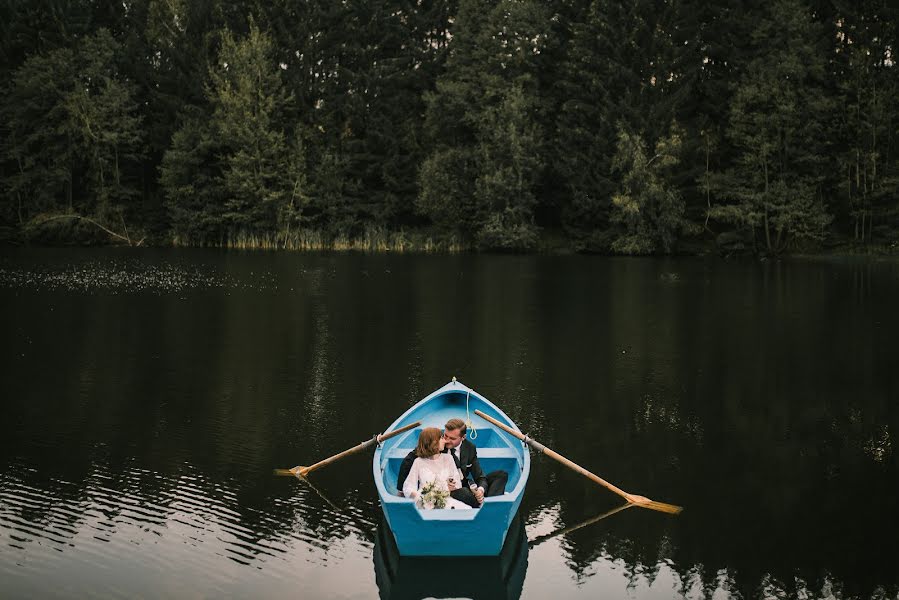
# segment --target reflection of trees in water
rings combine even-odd
[[[321,456],[330,443],[343,444],[327,431],[333,424],[298,419],[298,394],[284,392],[299,382],[311,380],[297,366],[317,363],[307,360],[310,342],[322,333],[309,325],[314,305],[294,295],[272,297],[240,290],[188,299],[202,304],[200,310],[186,309],[184,298],[131,296],[126,299],[68,297],[49,314],[46,334],[54,339],[36,339],[41,360],[25,363],[21,377],[8,383],[10,397],[36,400],[12,403],[7,409],[9,421],[20,426],[4,430],[4,443],[14,450],[1,464],[3,489],[12,498],[3,504],[3,520],[18,521],[28,532],[22,539],[53,539],[64,552],[79,531],[96,531],[99,538],[114,536],[131,527],[171,536],[181,526],[186,534],[228,549],[229,557],[245,562],[271,551],[271,543],[289,545],[298,541],[321,547],[361,529],[343,514],[336,514],[308,489],[271,478],[271,469],[286,459]],[[354,519],[373,529],[373,510],[350,488],[340,499],[363,517]],[[333,361],[320,361],[322,396],[333,402]],[[319,346],[329,352],[328,334]],[[220,542],[213,540],[213,529],[223,536]]]
[[[620,558],[637,577],[657,574],[667,560],[685,584],[711,590],[724,585],[747,598],[762,590],[841,589],[843,597],[870,597],[880,585],[895,596],[899,494],[895,438],[899,428],[891,334],[898,329],[895,312],[870,303],[895,296],[896,280],[871,279],[862,287],[850,272],[810,269],[798,274],[783,266],[759,277],[757,265],[729,266],[726,273],[697,263],[665,265],[681,271],[676,284],[652,275],[660,266],[652,261],[546,261],[511,274],[509,268],[532,258],[491,257],[474,270],[469,256],[431,262],[410,257],[407,268],[381,257],[352,256],[332,267],[326,258],[312,263],[322,280],[305,285],[294,257],[269,266],[297,285],[295,293],[263,297],[256,292],[206,293],[189,297],[67,298],[51,312],[28,313],[20,300],[18,313],[47,321],[48,333],[29,332],[40,358],[17,361],[21,371],[6,381],[9,402],[4,443],[12,450],[0,464],[2,491],[22,488],[29,501],[3,504],[4,513],[54,537],[62,548],[86,522],[159,525],[186,513],[190,528],[212,523],[233,529],[241,560],[250,561],[273,545],[309,544],[322,547],[353,535],[369,541],[380,513],[367,455],[314,474],[314,482],[339,508],[338,512],[300,482],[270,477],[271,468],[308,464],[372,437],[417,399],[455,374],[504,408],[527,433],[628,491],[687,506],[678,518],[635,509],[564,536],[565,559],[574,573],[589,578],[591,564]],[[558,527],[570,526],[613,506],[616,497],[537,455],[523,506],[529,519],[550,513]],[[469,365],[469,375],[449,372],[449,365]],[[312,381],[319,406],[306,406]],[[198,500],[194,507],[180,503],[189,494]],[[145,515],[135,514],[134,505],[149,507]]]
[[[546,414],[533,424],[525,412],[517,423],[526,431],[553,424],[540,440],[627,490],[688,506],[684,515],[661,525],[651,513],[630,511],[607,524],[566,536],[566,550],[573,571],[581,573],[604,552],[651,571],[660,559],[671,559],[683,581],[697,578],[713,589],[721,571],[744,597],[754,597],[761,587],[820,590],[827,586],[869,596],[880,584],[895,590],[897,549],[877,532],[899,531],[896,513],[898,493],[893,437],[898,429],[896,403],[887,401],[893,371],[887,355],[870,350],[884,347],[882,331],[895,330],[896,313],[884,306],[865,306],[877,316],[866,315],[840,292],[848,273],[810,267],[792,272],[775,268],[764,278],[738,271],[703,273],[703,264],[691,263],[673,286],[647,273],[660,267],[656,261],[605,262],[592,278],[575,279],[547,272],[540,289],[552,289],[541,333],[546,348],[544,369],[531,375],[535,398]],[[593,514],[584,498],[605,498],[607,493],[578,482],[561,468],[537,459],[525,503],[531,513],[562,498],[558,511],[559,525],[569,525]],[[720,304],[722,298],[744,298],[744,303]],[[846,315],[850,324],[832,322],[834,315]],[[804,582],[796,583],[792,569],[796,564]],[[592,315],[593,319],[572,319],[570,315]],[[583,377],[592,370],[602,374],[596,378]]]
[[[651,586],[663,571],[676,580],[679,593],[695,597],[712,598],[717,590],[729,593],[727,597],[750,598],[832,597],[861,598],[892,598],[899,592],[894,555],[872,559],[871,552],[855,557],[857,544],[849,552],[844,543],[858,544],[860,540],[831,539],[832,551],[823,554],[810,543],[799,543],[789,534],[790,540],[778,540],[787,547],[774,552],[770,545],[756,543],[755,537],[764,537],[765,530],[745,531],[744,537],[724,545],[708,531],[698,533],[695,540],[688,544],[680,535],[681,526],[660,528],[649,513],[634,508],[582,528],[565,520],[570,508],[563,502],[531,513],[529,528],[533,530],[538,523],[544,526],[549,521],[578,529],[564,535],[559,547],[565,554],[566,563],[578,580],[587,580],[595,573],[597,565],[613,562],[622,564],[631,587]],[[883,551],[892,541],[887,534],[883,540],[875,554]],[[529,536],[536,539],[553,537],[554,533]]]
[[[636,509],[566,536],[563,546],[569,566],[580,577],[589,576],[591,564],[608,559],[623,560],[632,574],[652,580],[662,564],[670,564],[685,587],[700,586],[708,595],[717,588],[732,590],[744,597],[757,597],[763,587],[773,594],[780,589],[787,598],[828,589],[843,590],[844,597],[870,597],[882,589],[894,595],[899,588],[895,569],[897,550],[888,533],[899,530],[896,508],[899,489],[895,475],[896,464],[887,442],[880,441],[881,452],[871,452],[871,438],[883,440],[881,425],[861,425],[856,406],[829,407],[829,419],[819,420],[815,410],[786,411],[781,427],[766,428],[766,407],[761,406],[754,412],[745,408],[738,415],[755,426],[710,420],[703,415],[682,416],[676,398],[662,408],[638,405],[634,421],[609,424],[627,430],[634,441],[631,456],[617,455],[607,469],[642,480],[635,492],[681,502],[688,508],[676,518]],[[557,526],[569,526],[607,508],[595,505],[610,495],[537,456],[525,504],[530,514],[539,514],[562,499],[550,512]],[[659,461],[652,450],[665,448],[665,460]],[[599,456],[586,455],[585,464],[598,463]],[[792,437],[783,435],[784,430],[795,432]]]
[[[282,554],[299,542],[327,552],[330,542],[353,536],[371,541],[379,509],[375,501],[349,493],[337,499],[337,510],[318,497],[311,488],[301,483],[281,480],[273,487],[270,475],[264,480],[228,480],[210,464],[204,467],[181,463],[165,474],[126,464],[112,465],[108,458],[84,466],[84,478],[74,480],[75,466],[70,462],[65,481],[49,475],[54,465],[30,463],[28,468],[6,464],[0,479],[4,499],[0,521],[17,542],[16,546],[25,549],[32,543],[48,543],[63,553],[96,540],[109,541],[117,536],[143,540],[152,535],[182,537],[193,545],[211,544],[233,560],[247,564],[260,557]]]
[[[578,286],[549,298],[559,306],[546,311],[545,340],[544,369],[524,376],[538,406],[515,413],[520,428],[540,434],[541,441],[628,490],[688,505],[679,521],[638,511],[568,536],[564,546],[570,568],[581,577],[604,554],[624,560],[633,572],[652,578],[663,560],[671,560],[684,585],[698,585],[709,592],[720,587],[754,598],[763,587],[793,595],[801,591],[839,589],[867,598],[882,586],[896,594],[896,547],[876,532],[898,531],[896,469],[891,432],[896,431],[896,410],[883,399],[878,380],[854,381],[856,393],[835,397],[830,387],[847,374],[835,363],[807,367],[808,355],[794,355],[801,330],[784,332],[794,347],[734,348],[734,340],[753,341],[752,326],[738,334],[720,321],[682,318],[696,298],[665,298],[663,318],[650,293],[641,305],[633,295],[621,304],[622,314],[603,321],[615,273],[600,273],[596,280],[578,281]],[[524,505],[530,515],[563,497],[558,513],[559,526],[570,525],[604,508],[586,508],[607,494],[537,457]],[[621,373],[631,397],[621,394],[618,387],[596,388],[592,384],[617,377],[590,379],[581,374],[593,368]],[[575,307],[583,294],[594,303],[597,320],[573,323],[568,314],[590,314]],[[882,357],[868,356],[849,370],[889,373]],[[635,336],[621,328],[644,329],[640,321],[648,322],[652,345],[634,346]],[[677,323],[696,324],[700,332],[671,329]],[[698,313],[714,315],[721,307],[699,307]],[[695,338],[713,347],[694,351]],[[636,363],[643,369],[635,374],[630,367]],[[765,306],[761,297],[750,305]]]

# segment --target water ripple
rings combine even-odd
[[[7,557],[0,561],[0,577],[40,579],[54,570],[55,555],[68,554],[67,564],[92,572],[107,572],[119,565],[129,570],[138,559],[144,572],[213,572],[208,588],[226,593],[234,577],[221,561],[259,570],[264,563],[267,573],[289,577],[298,551],[309,564],[345,560],[343,546],[330,540],[339,529],[341,539],[349,532],[362,539],[373,525],[366,515],[370,508],[363,503],[343,511],[319,510],[314,495],[299,485],[290,497],[274,497],[268,510],[239,505],[236,482],[223,482],[208,478],[186,464],[186,471],[170,477],[142,468],[127,468],[112,477],[104,465],[94,465],[81,488],[72,489],[73,494],[51,494],[22,480],[27,471],[13,465],[0,477],[0,528]],[[68,490],[72,483],[53,480],[51,486]],[[143,491],[139,485],[153,480],[152,492]],[[105,595],[119,596],[111,581]],[[316,515],[307,512],[313,504]]]
[[[33,265],[26,267],[15,265],[0,267],[0,288],[27,289],[38,291],[66,291],[70,292],[126,294],[137,293],[171,294],[194,290],[219,290],[242,289],[270,290],[278,288],[277,277],[269,272],[251,273],[251,277],[236,278],[203,265],[186,266],[172,263],[150,264],[136,259],[122,260],[91,261],[78,264]]]

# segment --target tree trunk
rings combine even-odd
[[[68,170],[68,175],[66,183],[66,195],[68,208],[69,212],[73,212],[73,177],[71,167]]]
[[[706,134],[706,153],[705,176],[705,189],[707,204],[707,211],[704,228],[709,231],[708,224],[711,210],[710,195],[710,142]]]
[[[22,203],[21,192],[17,190],[16,194],[17,200],[17,211],[18,221],[20,226],[24,225],[24,220],[22,214]],[[21,157],[17,155],[16,159],[20,174],[23,178],[25,173],[22,164]]]
[[[73,207],[73,181],[74,175],[72,165],[73,160],[71,136],[67,134],[68,149],[69,153],[67,157],[68,161],[67,170],[67,186],[66,193],[68,208],[69,212],[74,212]]]
[[[764,206],[764,225],[767,251],[768,249],[769,253],[772,249],[768,214],[769,200],[768,193],[769,195],[769,187],[768,166],[766,158],[763,162],[765,181],[763,200]]]

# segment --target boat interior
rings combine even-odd
[[[485,474],[495,470],[505,470],[509,475],[506,491],[512,491],[518,484],[523,466],[521,460],[520,441],[512,439],[494,429],[485,427],[476,431],[476,437],[469,436],[469,440],[477,447],[479,460]],[[385,487],[390,494],[399,494],[396,485],[400,465],[407,454],[414,449],[422,429],[416,428],[403,436],[395,446],[385,449],[386,463],[383,473]],[[514,447],[509,444],[513,443],[520,445]]]

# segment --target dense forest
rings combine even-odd
[[[894,55],[899,31],[899,9],[884,0],[623,0],[617,3],[582,0],[124,0],[7,0],[0,9],[0,114],[0,238],[13,243],[129,243],[284,248],[551,250],[627,254],[721,251],[727,252],[899,251],[899,79]]]

